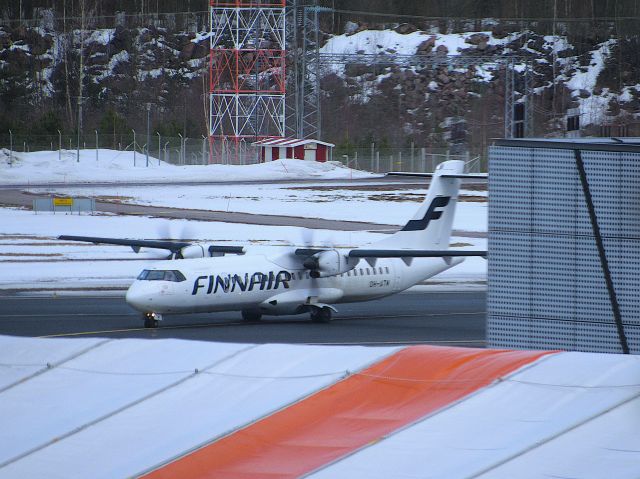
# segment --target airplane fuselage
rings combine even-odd
[[[126,297],[128,303],[141,312],[170,313],[233,311],[253,311],[274,315],[302,313],[315,304],[331,304],[364,301],[383,297],[399,292],[460,262],[460,260],[446,261],[441,258],[414,258],[409,266],[402,259],[388,258],[376,260],[374,267],[365,261],[361,261],[350,271],[335,276],[312,278],[307,269],[297,269],[283,266],[281,262],[264,255],[247,255],[242,257],[225,257],[164,261],[145,271],[152,272],[145,277],[145,272],[131,285]]]

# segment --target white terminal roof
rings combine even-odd
[[[530,477],[637,478],[640,467],[640,435],[637,430],[640,407],[640,356],[566,352],[533,352],[424,346],[382,347],[230,344],[179,340],[41,339],[0,336],[0,477],[95,478],[131,477],[155,470],[159,477],[298,477],[305,474],[313,478],[358,477],[386,479],[390,477]]]
[[[269,138],[261,140],[252,143],[253,146],[280,147],[294,147],[301,146],[312,143],[323,145],[330,147],[334,147],[336,145],[334,144],[314,139],[306,139],[284,138]]]

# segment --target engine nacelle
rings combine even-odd
[[[208,257],[209,255],[204,246],[200,244],[192,244],[181,249],[180,253],[183,259],[190,259]]]
[[[303,265],[310,270],[310,274],[312,278],[335,276],[351,270],[358,264],[359,258],[351,258],[343,254],[336,250],[328,250],[315,254],[306,260]]]

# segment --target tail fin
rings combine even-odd
[[[404,249],[443,250],[448,248],[449,244],[461,180],[459,176],[463,174],[464,162],[457,160],[451,160],[442,163],[436,168],[426,198],[410,221],[398,232],[374,244],[377,248],[386,249]]]

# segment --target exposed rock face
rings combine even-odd
[[[587,133],[598,133],[599,125],[615,122],[618,117],[640,116],[640,87],[640,68],[612,68],[616,60],[615,48],[620,48],[633,58],[633,40],[624,44],[613,41],[597,44],[581,53],[563,37],[547,37],[530,32],[518,33],[497,29],[497,36],[484,32],[464,36],[465,47],[460,47],[460,36],[429,35],[415,47],[415,54],[436,58],[457,53],[479,60],[462,65],[439,66],[435,63],[420,67],[376,67],[360,64],[347,66],[344,70],[344,80],[349,87],[352,106],[348,109],[357,113],[343,124],[327,113],[332,121],[325,124],[325,131],[336,141],[348,131],[349,139],[373,137],[400,144],[407,141],[407,131],[416,143],[445,145],[456,138],[473,143],[486,145],[489,139],[502,135],[505,98],[504,65],[486,58],[490,55],[498,59],[517,54],[519,59],[515,61],[516,101],[521,100],[524,89],[524,73],[529,67],[531,82],[530,98],[536,106],[534,135],[563,132],[566,109],[581,108],[581,123],[587,127]],[[324,112],[340,111],[345,100],[333,103],[334,93],[341,89],[339,77],[334,77],[331,86],[324,86]],[[367,118],[393,118],[399,129],[394,134],[393,123],[385,122],[383,126]],[[626,85],[620,89],[613,81]]]

